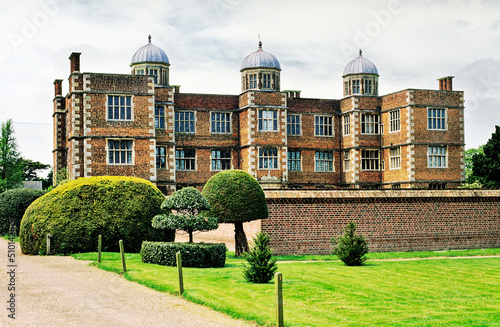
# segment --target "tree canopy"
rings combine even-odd
[[[0,192],[19,186],[23,179],[23,170],[22,159],[18,151],[17,144],[14,134],[13,123],[11,118],[6,123],[2,123],[0,141]]]
[[[500,126],[495,126],[495,131],[483,148],[484,153],[475,153],[472,159],[473,163],[472,175],[469,179],[477,180],[487,188],[500,188]]]

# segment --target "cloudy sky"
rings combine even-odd
[[[181,85],[181,92],[200,93],[236,94],[240,92],[240,66],[243,59],[257,48],[260,33],[264,49],[278,57],[282,68],[281,89],[302,90],[302,97],[338,99],[342,97],[342,71],[346,64],[357,56],[358,49],[363,49],[363,55],[378,67],[381,95],[409,88],[438,89],[437,78],[455,75],[453,89],[465,91],[466,148],[476,147],[487,142],[500,119],[500,1],[451,0],[447,1],[387,0],[334,1],[330,0],[163,0],[74,0],[70,1],[48,0],[3,1],[0,16],[0,94],[1,98],[0,123],[13,118],[18,144],[23,157],[52,164],[52,118],[53,80],[64,79],[63,95],[68,91],[69,55],[73,52],[81,52],[81,72],[130,73],[130,60],[136,50],[147,43],[147,36],[151,34],[153,43],[169,55],[171,84]]]

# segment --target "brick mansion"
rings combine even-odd
[[[202,187],[211,176],[220,171],[230,169],[242,169],[254,176],[264,189],[342,189],[456,188],[464,179],[464,92],[452,90],[452,76],[440,78],[438,90],[406,89],[385,95],[379,95],[379,74],[375,65],[360,53],[343,70],[343,99],[318,99],[302,98],[299,91],[287,91],[280,88],[281,64],[275,56],[264,50],[260,41],[256,51],[244,58],[241,65],[241,94],[226,95],[182,93],[179,86],[171,85],[169,77],[170,63],[166,53],[152,43],[149,37],[149,42],[135,52],[130,63],[131,74],[84,73],[80,71],[80,53],[71,53],[70,60],[69,93],[62,95],[62,79],[55,80],[54,117],[54,176],[65,168],[69,178],[106,175],[129,175],[151,180],[167,195],[185,186]]]

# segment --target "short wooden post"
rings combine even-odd
[[[101,255],[102,239],[102,235],[99,235],[98,238],[98,263],[102,262],[101,261]]]
[[[276,326],[279,327],[283,327],[284,325],[283,310],[283,305],[282,284],[282,273],[278,272],[276,273],[275,274],[275,279],[276,301]]]
[[[120,250],[121,256],[122,265],[123,269],[123,273],[127,272],[126,271],[126,267],[125,256],[124,249],[123,240],[120,240],[119,243]]]
[[[182,267],[182,260],[181,253],[177,251],[176,256],[177,268],[178,272],[179,288],[179,295],[182,295],[184,292],[183,280]]]
[[[46,255],[49,255],[50,254],[50,250],[51,242],[52,234],[47,234],[46,241],[47,242],[46,247]]]

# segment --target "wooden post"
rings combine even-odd
[[[46,255],[49,255],[50,253],[50,247],[51,243],[50,239],[52,238],[52,234],[47,234],[46,241],[47,242],[46,249]]]
[[[126,271],[125,255],[124,251],[123,240],[120,240],[119,243],[120,250],[121,256],[122,265],[123,269],[123,273],[127,272]]]
[[[98,263],[102,262],[101,261],[101,255],[102,239],[102,235],[99,235],[98,238]]]
[[[178,272],[179,288],[179,295],[182,295],[184,292],[183,280],[182,267],[182,260],[181,253],[179,252],[176,253],[177,268]]]
[[[283,306],[282,285],[282,275],[280,272],[276,272],[278,273],[275,273],[275,279],[276,301],[276,326],[279,327],[283,327],[284,325],[283,310]]]

